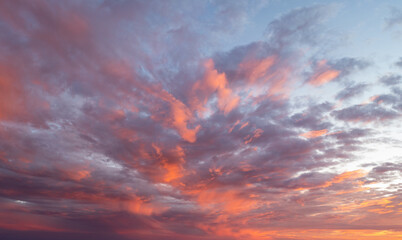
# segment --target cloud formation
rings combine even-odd
[[[206,2],[168,1],[6,1],[0,2],[0,80],[0,237],[18,239],[195,239],[356,239],[363,236],[367,239],[398,239],[402,233],[400,176],[401,172],[400,138],[392,133],[400,130],[398,123],[402,116],[402,95],[400,75],[382,72],[378,89],[359,75],[376,64],[359,56],[335,57],[321,52],[329,47],[324,39],[335,38],[327,31],[330,18],[336,15],[337,5],[315,5],[291,9],[268,22],[262,38],[247,43],[237,42],[228,48],[224,45],[240,35],[244,28],[265,5],[251,1],[220,1]],[[366,154],[377,151],[381,146],[390,149],[381,159],[372,159]]]

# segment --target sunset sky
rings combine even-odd
[[[160,0],[0,0],[0,239],[6,240],[284,240],[402,240],[402,1],[324,1],[270,0],[266,1]]]

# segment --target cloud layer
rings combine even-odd
[[[263,38],[224,50],[225,43],[241,32],[243,28],[264,5],[254,1],[215,1],[211,2],[163,1],[36,1],[0,1],[0,157],[0,235],[7,239],[142,239],[361,239],[399,239],[402,233],[401,156],[399,131],[402,114],[402,93],[400,75],[385,71],[371,82],[359,76],[376,64],[374,60],[351,56],[336,57],[321,54],[329,38],[337,39],[326,25],[329,18],[337,14],[339,5],[314,5],[290,10],[268,23]],[[399,27],[398,10],[384,21],[391,28]],[[383,147],[391,154],[378,159],[370,158]]]

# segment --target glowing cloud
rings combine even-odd
[[[240,98],[234,94],[232,90],[227,86],[228,84],[225,73],[219,73],[214,67],[214,63],[212,59],[208,59],[204,65],[205,69],[205,73],[204,78],[196,82],[192,88],[191,99],[193,108],[201,113],[205,110],[205,106],[212,94],[216,92],[218,101],[218,108],[226,114],[233,110],[238,105]]]
[[[307,138],[314,138],[322,136],[327,134],[328,132],[328,130],[327,129],[324,129],[320,130],[311,131],[304,133],[300,134],[300,136]]]
[[[339,76],[341,72],[335,69],[331,69],[331,67],[327,65],[327,61],[326,60],[322,60],[320,61],[319,61],[316,67],[315,71],[313,75],[309,80],[310,85],[319,86],[325,84],[333,80]]]

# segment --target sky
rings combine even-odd
[[[154,0],[88,0],[84,1],[30,0],[0,0],[0,238],[6,240],[94,239],[105,240],[306,240],[402,240],[402,37],[402,1],[295,1]]]

